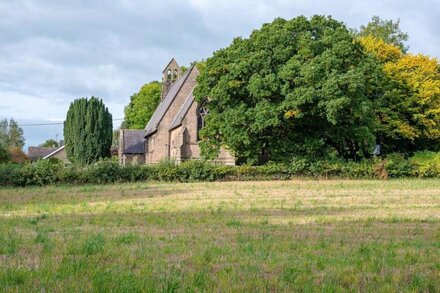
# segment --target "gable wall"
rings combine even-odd
[[[190,93],[196,84],[196,78],[199,73],[196,67],[194,67],[185,81],[177,95],[162,119],[159,124],[157,132],[152,136],[148,139],[147,146],[146,163],[157,163],[164,158],[168,158],[171,154],[170,145],[171,141],[169,128],[174,119]]]
[[[70,161],[68,160],[65,148],[61,150],[56,153],[49,158],[55,158],[60,160],[66,164],[70,163]]]
[[[192,159],[201,159],[201,153],[200,148],[198,144],[197,137],[197,119],[198,103],[194,101],[185,116],[182,122],[182,126],[173,131],[172,136],[172,145],[176,142],[178,148],[180,145],[181,139],[179,138],[179,134],[184,136],[183,144],[181,147],[181,158],[174,158],[178,161],[182,161]],[[227,149],[221,148],[219,155],[215,161],[222,164],[231,165],[235,165],[235,159]],[[183,134],[183,129],[185,131]]]
[[[198,145],[197,136],[197,111],[198,105],[196,101],[194,101],[182,122],[182,126],[187,126],[187,137],[188,139],[185,144],[183,148],[184,158],[187,159],[201,159],[200,149]]]

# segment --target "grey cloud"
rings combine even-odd
[[[112,1],[60,0],[6,0],[0,2],[0,89],[0,118],[12,116],[21,119],[50,119],[64,117],[69,103],[75,98],[94,95],[101,97],[112,110],[115,117],[121,117],[124,105],[128,103],[130,95],[135,92],[146,82],[159,79],[163,67],[173,56],[183,65],[187,65],[192,61],[209,57],[213,51],[226,46],[237,36],[247,36],[255,29],[277,17],[292,18],[299,15],[309,16],[316,14],[331,15],[345,22],[351,27],[357,27],[368,22],[373,15],[394,19],[400,18],[402,28],[410,33],[410,50],[440,57],[440,38],[437,33],[439,29],[437,17],[440,13],[440,6],[437,0],[418,1],[340,0],[336,1],[282,0],[187,0],[142,1],[116,0]]]

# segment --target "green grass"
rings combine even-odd
[[[16,189],[10,188],[0,189],[0,290],[8,292],[121,292],[156,291],[160,292],[213,291],[337,291],[435,292],[440,290],[440,180],[414,180],[388,181],[312,181],[194,183],[190,184],[156,183],[119,184],[103,186],[57,186]]]

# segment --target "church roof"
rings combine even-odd
[[[169,129],[171,130],[179,126],[182,122],[185,116],[195,99],[193,95],[193,94],[192,90],[191,92],[187,98],[176,116],[171,124],[170,128]]]
[[[145,137],[149,136],[155,132],[160,122],[166,113],[168,109],[174,100],[180,89],[185,82],[194,67],[194,65],[186,71],[181,78],[174,82],[163,101],[161,101],[153,115],[149,121],[145,129]]]
[[[123,133],[124,149],[121,151],[125,154],[141,154],[145,153],[145,146],[144,131],[142,130],[123,130]]]

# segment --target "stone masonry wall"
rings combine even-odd
[[[156,133],[151,139],[148,139],[148,152],[146,156],[146,163],[157,163],[164,158],[169,158],[171,153],[170,146],[170,141],[171,143],[169,128],[172,122],[176,116],[178,112],[196,84],[196,78],[199,73],[196,67],[194,67],[188,76],[186,81],[185,81],[170,107],[164,116],[159,124],[158,129]]]

